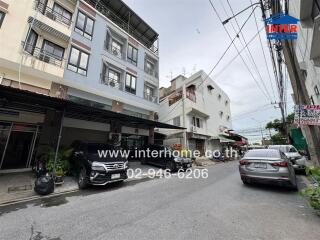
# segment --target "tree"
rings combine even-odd
[[[277,133],[271,136],[271,140],[273,144],[278,145],[286,144],[286,138],[281,133]]]

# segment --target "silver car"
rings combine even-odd
[[[305,171],[306,165],[306,158],[300,154],[294,146],[290,145],[269,145],[268,149],[276,149],[282,151],[292,163],[295,170],[298,171]]]
[[[284,153],[278,150],[272,149],[257,149],[255,150],[249,150],[239,162],[239,170],[241,178],[244,184],[247,184],[253,182],[274,183],[289,187],[296,190],[297,189],[297,185],[295,172],[291,162],[288,159]]]

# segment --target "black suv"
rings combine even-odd
[[[145,151],[145,155],[144,157],[141,153],[141,164],[148,164],[157,166],[163,168],[168,169],[171,171],[176,171],[180,169],[184,169],[185,170],[192,167],[192,159],[187,157],[175,156],[177,154],[173,154],[173,150],[171,148],[161,145],[150,145],[140,149]],[[157,152],[157,154],[152,155],[152,152]],[[148,150],[149,154],[146,154]],[[164,152],[168,152],[165,155]]]
[[[110,157],[110,153],[105,156],[101,155],[99,157],[99,151],[106,151],[111,151],[116,150],[112,145],[96,143],[85,143],[77,142],[72,145],[74,150],[70,160],[71,168],[74,173],[78,178],[78,184],[80,189],[84,189],[90,185],[106,185],[107,183],[124,181],[127,177],[128,161],[124,158],[120,156],[120,151],[118,157]]]

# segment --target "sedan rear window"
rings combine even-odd
[[[251,150],[247,152],[244,156],[244,158],[276,158],[280,158],[280,152],[276,150],[264,149],[266,150]]]

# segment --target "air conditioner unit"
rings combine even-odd
[[[113,55],[114,55],[118,57],[121,57],[121,52],[117,51],[118,50],[114,50],[112,51]]]

